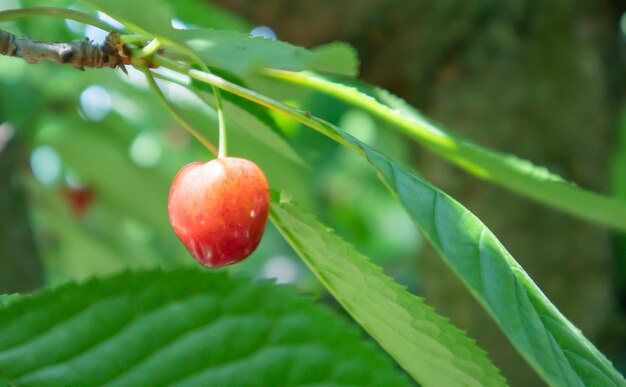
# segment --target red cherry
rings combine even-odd
[[[91,205],[93,201],[94,197],[94,191],[90,187],[86,187],[74,188],[66,186],[62,188],[62,193],[66,200],[69,204],[72,211],[76,216],[82,216],[88,209]]]
[[[269,203],[269,187],[265,176],[260,168],[254,163],[245,159],[230,157],[224,157],[212,160],[206,163],[198,162],[191,163],[182,168],[175,177],[170,190],[168,208],[170,222],[176,234],[198,262],[206,266],[218,267],[239,262],[251,254],[257,247],[263,234],[268,215]]]

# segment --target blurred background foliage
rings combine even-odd
[[[10,168],[15,184],[3,186],[7,193],[28,200],[28,206],[18,206],[8,200],[4,208],[26,218],[27,211],[32,223],[20,224],[19,228],[36,235],[25,241],[6,234],[7,260],[17,245],[28,244],[39,253],[24,254],[30,259],[35,255],[42,266],[46,283],[56,283],[119,270],[123,268],[160,265],[193,264],[184,248],[171,231],[167,218],[167,194],[174,175],[184,164],[197,160],[207,160],[212,156],[181,127],[150,92],[142,74],[131,69],[128,76],[118,71],[104,70],[79,73],[72,69],[48,63],[33,67],[18,59],[4,57],[0,65],[0,110],[4,143],[21,142],[21,149],[10,160],[21,168]],[[421,238],[400,206],[387,192],[367,165],[329,140],[280,115],[268,116],[281,126],[285,139],[270,130],[243,109],[227,102],[227,120],[231,131],[230,154],[253,159],[263,167],[273,188],[286,190],[299,201],[313,209],[344,236],[380,262],[385,262],[413,288],[417,290],[414,257],[421,246]],[[321,110],[331,119],[350,131],[356,131],[398,158],[408,160],[408,146],[393,132],[380,130],[369,115],[307,92],[291,90],[273,82],[258,79],[249,81],[261,84],[296,104],[314,111]],[[278,278],[279,282],[293,283],[311,292],[320,293],[322,289],[270,224],[262,244],[252,258],[231,269],[245,271],[256,277]],[[3,24],[3,29],[40,40],[62,41],[87,37],[101,42],[106,35],[103,31],[76,23],[43,18]],[[201,1],[180,1],[172,4],[181,25],[221,28],[251,33],[255,26],[220,8]],[[162,84],[167,96],[217,144],[217,123],[215,113],[204,106],[196,96],[176,84]],[[1,9],[46,5],[47,1],[2,1]],[[21,287],[6,287],[6,291],[21,291],[38,286],[25,284]],[[70,1],[58,5],[89,11]],[[16,223],[7,218],[1,224],[16,230]],[[272,33],[270,28],[260,28],[257,33]]]
[[[543,2],[524,0],[467,2],[460,0],[383,1],[189,0],[170,1],[178,25],[221,28],[272,37],[309,47],[335,40],[345,40],[357,48],[362,62],[361,77],[401,96],[433,118],[485,146],[532,160],[587,188],[610,193],[626,201],[626,111],[624,107],[625,5],[617,1]],[[176,122],[149,91],[142,75],[135,71],[88,70],[82,74],[69,67],[46,63],[31,66],[19,59],[1,57],[0,68],[0,292],[23,292],[42,286],[128,268],[195,264],[168,226],[166,205],[169,186],[177,170],[190,161],[207,160],[211,155]],[[480,182],[430,154],[360,110],[353,109],[331,98],[251,75],[245,81],[253,87],[333,122],[398,161],[414,168],[477,214],[502,241],[554,303],[625,372],[626,364],[626,238],[530,202],[500,188]],[[513,384],[523,385],[537,380],[493,324],[421,238],[396,200],[386,191],[368,165],[333,142],[283,116],[271,114],[282,130],[278,134],[234,104],[226,103],[232,155],[253,159],[264,169],[273,188],[286,191],[412,291],[426,296],[428,302],[457,325],[469,330]],[[257,278],[276,278],[331,301],[270,223],[262,244],[250,259],[228,270],[244,271]],[[46,17],[1,24],[0,28],[41,40],[60,41],[88,37],[101,42],[107,34],[95,28]],[[215,113],[182,87],[162,83],[168,97],[216,143],[217,125]],[[0,9],[51,4],[40,0],[0,0]],[[59,0],[53,4],[87,11],[72,1]]]

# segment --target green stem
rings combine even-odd
[[[216,101],[216,108],[218,117],[219,135],[219,146],[218,157],[222,158],[227,156],[227,136],[226,131],[225,118],[222,103],[222,99],[218,89],[216,93],[214,90]]]
[[[188,75],[187,73],[191,67],[189,64],[183,63],[178,62],[170,59],[162,55],[156,55],[154,58],[154,63],[162,67],[166,68],[183,75]]]
[[[149,41],[154,38],[153,37],[145,35],[139,34],[123,34],[125,35],[120,35],[120,40],[121,42],[126,44],[141,43],[148,41]]]
[[[209,139],[205,137],[183,116],[175,108],[167,99],[157,84],[152,73],[148,70],[144,68],[142,70],[146,76],[146,78],[151,89],[163,103],[168,110],[179,122],[187,130],[210,151],[213,155],[217,155],[218,151],[214,144]]]
[[[160,46],[161,43],[158,38],[154,38],[145,46],[138,51],[138,58],[142,58],[151,56],[152,55],[157,51]]]
[[[218,117],[219,143],[219,148],[218,157],[227,157],[227,139],[226,122],[223,107],[221,94],[219,88],[214,85],[211,85],[216,101],[216,108]],[[186,46],[173,42],[173,45],[182,52],[187,55],[206,73],[212,73],[208,67],[194,51]],[[191,67],[187,66],[180,68],[178,63],[159,56],[158,58],[154,58],[157,65],[159,59],[166,60],[168,64],[180,69],[180,71],[185,73]],[[167,67],[165,64],[163,67]]]
[[[0,22],[11,21],[16,19],[33,17],[34,16],[43,16],[52,17],[75,21],[102,29],[108,31],[119,30],[92,15],[70,9],[50,7],[29,7],[31,8],[14,9],[10,10],[0,11]],[[121,31],[126,31],[123,28]]]
[[[211,85],[216,101],[216,107],[218,119],[219,141],[219,146],[218,157],[227,157],[227,140],[226,121],[223,108],[221,93],[218,87]],[[211,73],[211,72],[207,65],[196,55],[194,51],[180,45],[179,48],[189,55],[200,67],[205,73]]]
[[[436,147],[442,151],[447,150],[451,150],[457,146],[457,140],[452,139],[445,133],[439,130],[435,130],[424,122],[419,122],[415,119],[410,119],[405,115],[399,114],[391,108],[381,104],[374,98],[363,94],[355,93],[349,93],[351,87],[342,85],[338,87],[331,82],[327,81],[322,78],[317,78],[310,76],[305,72],[299,73],[273,69],[261,69],[261,74],[283,81],[317,90],[367,111],[381,119],[403,129],[414,137],[432,147]]]

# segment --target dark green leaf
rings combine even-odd
[[[171,272],[155,271],[123,274],[104,280],[93,280],[80,285],[73,284],[23,297],[11,304],[0,308],[0,378],[16,385],[44,385],[48,386],[93,385],[137,386],[142,385],[291,385],[332,383],[359,385],[406,385],[408,380],[396,371],[389,359],[381,356],[374,346],[363,342],[358,332],[327,311],[296,295],[291,288],[271,286],[267,283],[251,283],[249,279],[229,277],[225,272],[211,272],[194,269],[179,269]]]

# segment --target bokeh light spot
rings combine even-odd
[[[277,35],[276,34],[269,26],[262,25],[252,29],[249,34],[252,36],[262,37],[275,40],[277,39]]]
[[[181,30],[185,30],[188,29],[188,26],[184,23],[181,21],[177,19],[172,19],[171,22],[171,26],[175,29]]]
[[[267,260],[263,267],[261,276],[264,278],[275,278],[278,284],[287,284],[296,282],[299,276],[299,272],[297,266],[289,257],[278,255]]]
[[[68,186],[69,187],[73,189],[80,189],[85,187],[84,183],[83,183],[78,175],[72,170],[66,170],[65,175],[65,181]]]
[[[93,26],[87,26],[85,29],[85,36],[97,44],[102,44],[105,42],[107,35],[108,37],[109,32]]]
[[[61,161],[59,155],[52,147],[46,146],[40,146],[31,153],[30,163],[33,174],[38,181],[45,185],[51,185],[60,177],[61,171]]]
[[[17,9],[21,8],[21,2],[17,0],[0,0],[0,11],[15,9]]]
[[[155,165],[159,160],[162,154],[162,145],[152,134],[144,133],[137,136],[132,143],[130,149],[130,156],[133,162],[142,167],[150,167]]]
[[[339,123],[341,128],[365,143],[371,145],[374,141],[376,137],[376,126],[374,121],[370,115],[360,110],[353,109],[347,111],[341,118]]]
[[[89,86],[80,94],[80,104],[85,117],[90,120],[95,121],[100,121],[109,113],[112,107],[111,97],[107,90],[100,86]]]
[[[123,29],[124,25],[106,14],[99,11],[98,12],[98,18],[116,29]]]

